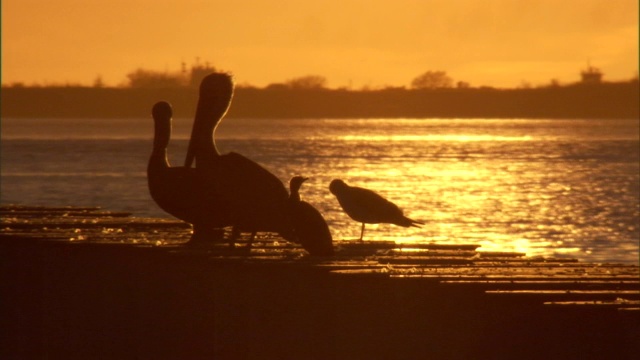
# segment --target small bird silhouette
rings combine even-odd
[[[296,238],[309,253],[315,256],[332,256],[334,252],[331,233],[325,220],[319,211],[310,204],[301,199],[299,192],[301,186],[308,178],[300,176],[295,176],[290,179],[289,183],[290,187],[289,203],[292,221]]]
[[[361,234],[359,240],[362,241],[365,227],[365,223],[375,224],[382,223],[389,223],[404,227],[418,227],[424,223],[406,217],[398,206],[384,198],[372,190],[348,185],[343,181],[339,179],[335,179],[330,183],[329,190],[335,195],[343,210],[354,220],[362,223]]]

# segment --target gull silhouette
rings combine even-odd
[[[343,210],[354,220],[362,223],[361,232],[359,240],[362,241],[365,227],[365,223],[373,224],[384,223],[389,223],[404,227],[418,227],[424,223],[406,217],[398,206],[371,190],[359,187],[350,186],[340,179],[334,179],[330,184],[329,189],[336,197]]]

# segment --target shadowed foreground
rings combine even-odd
[[[76,208],[1,207],[0,243],[2,300],[0,358],[229,359],[403,359],[414,358],[469,359],[497,358],[630,359],[640,355],[640,290],[638,266],[582,263],[569,259],[527,258],[524,254],[479,252],[476,245],[419,245],[408,252],[405,245],[383,242],[336,242],[336,256],[329,259],[313,259],[303,249],[274,238],[257,239],[252,251],[232,250],[225,246],[195,249],[174,245],[189,238],[190,230],[183,222],[133,218],[123,214]]]

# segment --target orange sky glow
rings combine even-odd
[[[27,85],[78,84],[91,85],[99,76],[108,87],[127,84],[127,74],[137,69],[178,72],[183,62],[192,65],[198,60],[235,75],[237,83],[264,86],[307,75],[320,75],[327,78],[329,87],[360,88],[364,87],[409,86],[412,79],[428,70],[444,70],[456,81],[465,81],[474,86],[516,87],[525,84],[546,84],[555,79],[562,83],[575,82],[588,63],[601,69],[606,81],[628,80],[638,75],[638,0],[329,0],[312,2],[293,0],[126,0],[2,0],[2,84],[23,83]]]

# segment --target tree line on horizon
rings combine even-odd
[[[183,61],[181,70],[176,72],[150,70],[139,68],[127,74],[128,83],[117,87],[140,89],[185,88],[198,87],[202,79],[209,74],[218,70],[207,62],[202,65],[198,60],[189,70]],[[461,89],[468,89],[473,88],[469,82],[463,81],[456,81],[443,70],[428,70],[412,79],[409,89],[416,90]],[[272,83],[265,86],[265,90],[287,89],[296,90],[331,90],[327,86],[327,78],[320,75],[307,75],[289,79],[280,83]],[[605,84],[602,71],[595,67],[589,66],[581,72],[581,80],[575,83],[562,84],[556,79],[552,79],[546,84],[536,86],[540,88],[556,87],[586,84],[591,85]],[[72,84],[40,86],[36,85],[28,86],[22,83],[15,83],[1,86],[11,88],[34,87],[67,87],[90,88],[107,88],[99,75],[91,86],[76,85]],[[358,91],[407,89],[403,86],[388,86],[373,89],[366,86]],[[260,89],[258,87],[248,84],[238,84],[238,88]],[[523,89],[534,88],[531,84],[523,81],[518,88]],[[620,82],[638,82],[638,73],[629,80]],[[357,91],[350,88],[342,87],[333,90],[342,90]],[[489,86],[480,86],[479,89],[494,89]]]

